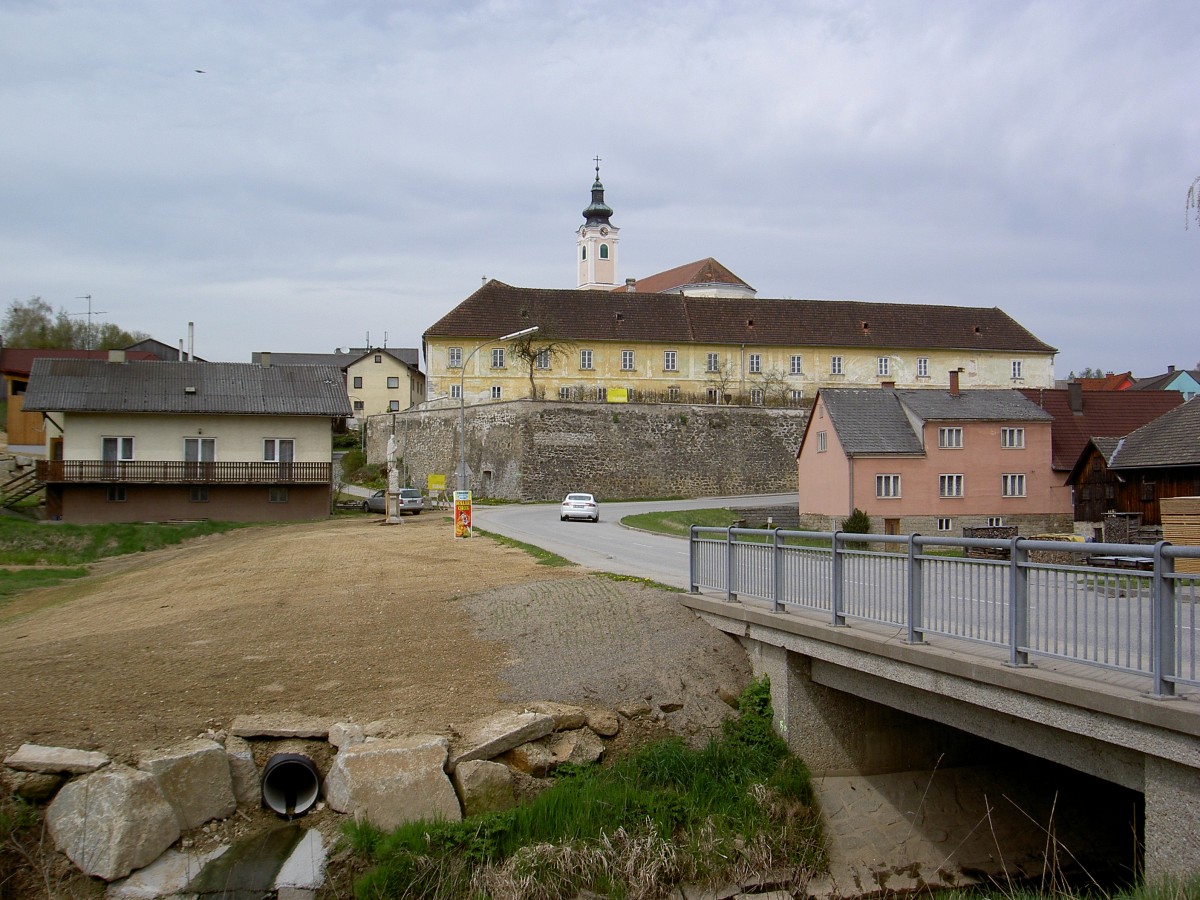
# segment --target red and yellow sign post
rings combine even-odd
[[[467,538],[472,536],[472,496],[470,491],[454,491],[454,538]]]

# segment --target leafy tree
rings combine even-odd
[[[1189,225],[1194,213],[1198,226],[1200,226],[1200,176],[1197,176],[1192,182],[1188,190],[1185,208],[1185,230]]]
[[[90,324],[87,318],[71,315],[61,307],[56,313],[51,305],[40,297],[33,297],[25,302],[14,300],[9,306],[0,325],[5,346],[39,349],[117,349],[126,347],[149,336],[140,332],[129,332],[112,323]]]
[[[528,373],[530,385],[530,399],[540,399],[535,379],[538,368],[537,364],[539,356],[544,358],[545,368],[552,365],[555,359],[567,359],[575,346],[573,342],[556,339],[552,334],[548,334],[544,328],[536,332],[515,339],[510,343],[509,354],[520,362]]]
[[[1077,373],[1071,370],[1068,377],[1072,380],[1090,378],[1102,378],[1106,377],[1106,373],[1102,369],[1088,367]]]

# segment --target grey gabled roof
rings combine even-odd
[[[1184,403],[1124,437],[1111,456],[1108,466],[1113,469],[1128,469],[1181,466],[1200,466],[1200,400],[1194,399]]]
[[[838,389],[822,389],[819,394],[832,421],[842,447],[848,456],[892,454],[921,454],[925,449],[914,423],[926,421],[966,422],[971,421],[1050,421],[1052,416],[1014,390],[972,389],[953,394],[946,390]]]
[[[353,416],[341,371],[333,366],[264,366],[242,363],[188,362],[115,362],[67,359],[39,359],[33,365],[24,402],[24,409],[51,412],[186,413],[342,417]]]
[[[419,369],[419,350],[415,348],[349,348],[345,352],[325,353],[302,353],[270,352],[270,365],[333,365],[343,369],[372,353],[383,353],[403,363],[413,369]],[[259,364],[262,360],[263,352],[252,352],[252,363]]]

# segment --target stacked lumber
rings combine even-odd
[[[1163,498],[1160,502],[1164,539],[1175,545],[1192,546],[1200,546],[1200,497]],[[1176,571],[1192,574],[1200,574],[1200,559],[1176,560]]]

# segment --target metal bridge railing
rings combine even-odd
[[[910,642],[921,643],[927,635],[941,635],[1007,649],[1011,665],[1027,665],[1032,654],[1152,677],[1154,696],[1173,696],[1178,683],[1200,685],[1200,575],[1176,572],[1176,559],[1200,560],[1200,547],[1067,542],[1024,539],[998,540],[910,535],[905,536],[693,526],[690,531],[690,587],[723,592],[730,603],[744,597],[766,601],[776,613],[802,609],[827,614],[832,625],[843,626],[851,619],[903,628]]]

